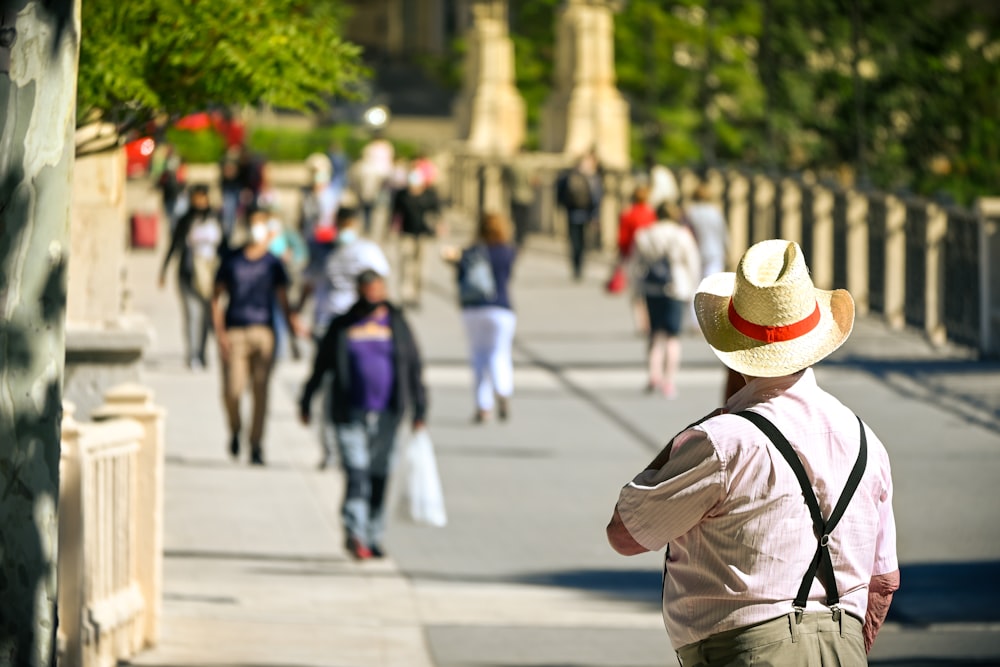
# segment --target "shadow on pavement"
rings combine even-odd
[[[933,624],[964,623],[1000,623],[1000,608],[995,603],[1000,597],[1000,561],[977,562],[920,564],[901,565],[900,572],[901,585],[893,600],[888,617],[889,621],[912,626],[927,626]]]
[[[905,398],[920,401],[940,407],[944,404],[959,408],[958,413],[968,422],[1000,434],[1000,385],[997,381],[1000,376],[1000,364],[969,359],[874,359],[857,355],[852,355],[840,358],[824,360],[824,365],[829,366],[861,370],[868,373]]]

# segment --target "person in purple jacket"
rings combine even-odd
[[[318,347],[313,370],[300,398],[300,420],[309,424],[312,398],[328,372],[333,375],[329,414],[335,429],[340,458],[346,477],[346,491],[342,509],[347,549],[354,558],[361,560],[384,555],[382,540],[385,530],[384,503],[399,427],[405,415],[411,414],[413,431],[423,428],[427,409],[427,394],[422,375],[422,360],[415,338],[401,311],[388,300],[384,277],[367,268],[357,276],[359,299],[348,312],[334,319]]]

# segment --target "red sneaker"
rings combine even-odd
[[[372,551],[366,545],[353,536],[348,538],[346,545],[347,550],[355,560],[364,560],[372,558]]]

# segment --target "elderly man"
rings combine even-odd
[[[772,239],[754,245],[744,254],[736,273],[719,273],[704,279],[695,297],[696,313],[705,338],[722,362],[746,377],[748,383],[721,408],[677,435],[653,461],[623,488],[606,535],[617,552],[627,555],[666,548],[662,609],[666,627],[682,666],[789,665],[863,665],[899,584],[889,460],[881,441],[850,409],[818,387],[811,366],[835,351],[849,336],[854,320],[854,302],[846,290],[824,291],[814,288],[798,244]]]

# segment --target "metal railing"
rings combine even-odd
[[[1000,322],[999,288],[990,290],[986,284],[993,272],[982,258],[1000,255],[996,233],[999,205],[990,208],[991,222],[981,209],[943,208],[927,201],[816,183],[809,176],[777,177],[735,169],[711,169],[701,176],[710,184],[728,222],[730,238],[729,269],[733,268],[745,249],[754,242],[778,236],[799,242],[818,288],[849,288],[861,313],[872,312],[882,315],[890,327],[910,326],[922,329],[932,342],[939,345],[947,340],[976,348],[984,354],[995,354],[1000,346],[992,342],[993,322]],[[466,155],[455,159],[453,192],[472,192],[477,195],[458,202],[464,208],[477,212],[484,207],[504,211],[507,199],[500,177],[503,160]],[[555,203],[555,178],[569,165],[562,155],[534,154],[510,158],[527,161],[536,178],[535,228],[542,234],[560,236],[566,233],[562,213]],[[605,174],[605,198],[597,246],[609,252],[613,247],[618,214],[625,208],[635,180],[625,172]],[[676,172],[685,205],[699,179],[691,170],[681,169]],[[989,302],[989,317],[983,315],[984,302]]]

